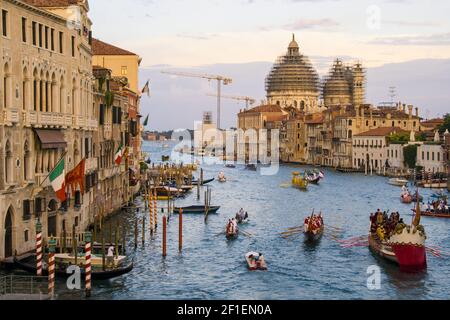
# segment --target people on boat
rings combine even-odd
[[[307,232],[313,232],[311,233],[316,234],[319,232],[323,225],[323,219],[321,213],[320,215],[316,215],[314,213],[311,217],[307,217],[304,222],[304,231]]]

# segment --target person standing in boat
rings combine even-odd
[[[110,246],[108,249],[107,256],[107,264],[110,268],[111,267],[114,265],[114,246]]]

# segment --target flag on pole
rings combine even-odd
[[[73,195],[79,185],[81,193],[84,194],[85,171],[85,159],[83,159],[75,168],[66,175],[66,182],[67,184],[71,189]]]
[[[55,167],[51,172],[49,176],[49,178],[51,182],[52,187],[54,190],[58,199],[62,202],[66,201],[66,197],[65,186],[66,186],[65,179],[65,164],[64,157]]]
[[[144,121],[143,126],[147,126],[148,124],[149,116],[148,114]]]
[[[147,81],[144,87],[141,92],[141,94],[147,93],[147,96],[150,96],[149,83],[149,81]]]
[[[116,165],[120,165],[122,161],[123,155],[123,145],[121,144],[116,152],[114,158],[114,162],[115,160]]]

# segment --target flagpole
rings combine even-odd
[[[50,175],[53,171],[60,163],[65,157],[66,156],[68,152],[66,151],[62,156],[60,159],[53,168],[47,175],[43,181],[39,184],[38,188],[42,186],[44,182],[48,179]]]

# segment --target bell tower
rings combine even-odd
[[[361,63],[354,64],[353,71],[352,95],[352,101],[354,106],[361,105],[365,103],[365,85],[366,79],[365,70],[362,66]]]

